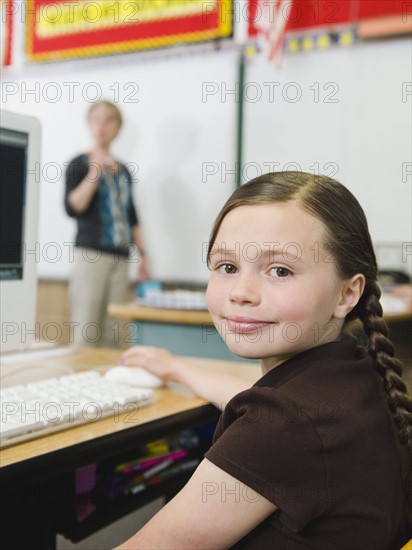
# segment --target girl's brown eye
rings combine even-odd
[[[272,268],[271,270],[276,276],[280,278],[284,278],[291,274],[291,272],[289,269],[282,267],[274,267],[276,268]]]
[[[220,273],[232,274],[236,273],[237,269],[233,264],[228,264],[222,264],[219,266],[218,267],[218,271],[222,272]]]

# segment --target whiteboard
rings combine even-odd
[[[411,242],[411,186],[412,174],[411,151],[412,59],[409,39],[393,39],[359,43],[350,47],[285,55],[280,70],[265,61],[264,56],[255,56],[247,67],[247,84],[245,88],[244,154],[243,181],[270,170],[295,169],[329,175],[338,179],[352,191],[361,203],[367,216],[373,241],[377,243],[397,243],[397,265],[410,268],[410,255],[406,264],[402,255],[402,243]]]

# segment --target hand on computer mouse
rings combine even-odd
[[[170,352],[165,349],[149,346],[138,345],[130,348],[124,352],[119,363],[122,365],[133,367],[141,367],[146,369],[153,374],[165,380],[169,380],[173,379],[173,371],[174,357]]]

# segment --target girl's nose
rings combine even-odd
[[[242,276],[238,275],[235,279],[233,284],[230,290],[229,298],[232,303],[242,304],[257,305],[260,303],[260,299],[259,284],[255,278],[245,275]]]

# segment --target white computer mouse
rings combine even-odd
[[[152,374],[143,368],[122,366],[116,366],[109,369],[104,375],[107,380],[138,387],[151,388],[156,388],[165,384],[162,379]]]

